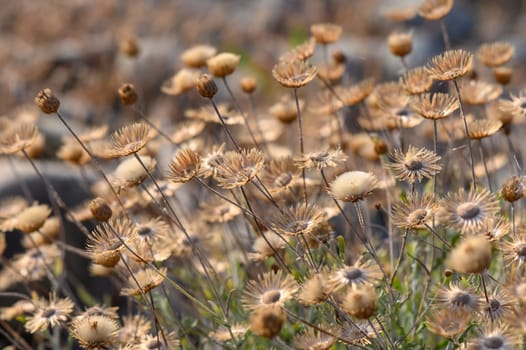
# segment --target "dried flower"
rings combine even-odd
[[[453,0],[425,0],[420,6],[418,10],[419,15],[423,17],[428,20],[439,20],[446,16],[451,10],[453,6]]]
[[[297,182],[300,175],[300,171],[289,156],[278,160],[271,160],[269,164],[265,167],[262,178],[264,184],[271,194],[279,193],[294,186]]]
[[[169,79],[165,81],[161,87],[161,91],[165,94],[175,96],[191,90],[196,87],[196,82],[200,75],[200,71],[185,68],[181,69],[174,75]]]
[[[39,134],[37,128],[33,122],[23,122],[16,125],[1,133],[0,136],[0,154],[14,154],[23,150],[28,151],[31,146],[36,142]]]
[[[54,95],[51,89],[46,88],[41,90],[40,90],[34,100],[35,104],[40,108],[43,113],[48,114],[56,113],[59,109],[60,103],[59,99]]]
[[[393,212],[392,216],[393,224],[399,228],[416,230],[420,229],[424,229],[426,225],[430,225],[435,215],[438,211],[440,206],[438,202],[435,201],[433,194],[425,193],[419,198],[410,198],[403,202],[393,204]]]
[[[514,47],[511,43],[507,42],[495,42],[491,43],[486,43],[480,46],[476,53],[478,60],[485,65],[489,67],[496,67],[506,63],[511,60],[514,53]]]
[[[388,36],[388,45],[390,50],[392,54],[399,57],[403,57],[411,53],[412,49],[412,33],[394,32]]]
[[[133,187],[143,182],[148,176],[148,172],[152,173],[157,163],[155,159],[151,157],[147,156],[138,156],[141,161],[140,163],[136,158],[130,158],[126,159],[119,164],[115,170],[114,173],[115,178],[114,185],[121,188]]]
[[[244,149],[239,152],[230,151],[225,154],[221,163],[217,165],[215,178],[220,186],[226,189],[230,189],[243,186],[253,180],[258,174],[264,163],[264,156],[262,152],[254,148],[248,150]]]
[[[513,177],[508,178],[504,184],[501,191],[503,199],[511,203],[512,203],[520,199],[524,196],[525,184],[523,177],[515,176],[511,176]]]
[[[489,220],[493,220],[500,209],[499,203],[494,194],[485,189],[483,189],[478,192],[472,189],[468,194],[461,188],[458,193],[449,195],[444,202],[446,211],[444,219],[447,225],[466,234],[470,233],[475,234],[480,233],[481,229],[485,228]]]
[[[508,67],[500,66],[502,67],[497,67],[493,69],[493,74],[496,82],[502,85],[506,85],[509,84],[513,75],[513,69],[509,67]]]
[[[297,167],[301,169],[313,169],[315,168],[319,170],[329,167],[335,167],[343,164],[347,159],[347,157],[338,147],[336,150],[331,150],[316,152],[306,153],[294,159],[294,162]]]
[[[178,183],[185,183],[191,180],[197,176],[201,176],[202,172],[201,167],[201,160],[200,155],[196,152],[188,148],[185,148],[177,153],[174,159],[173,158],[169,165],[170,172],[168,175],[168,180]]]
[[[133,84],[125,83],[126,84],[122,84],[120,88],[118,89],[118,93],[120,100],[123,105],[132,105],[137,101],[138,97],[135,88]]]
[[[442,168],[438,163],[441,157],[426,148],[416,149],[414,146],[410,145],[407,151],[405,154],[397,148],[391,156],[391,160],[385,165],[394,172],[396,178],[402,181],[406,181],[410,183],[421,182],[425,178],[429,179],[437,175]]]
[[[439,306],[445,308],[449,311],[464,313],[469,315],[479,311],[481,304],[481,300],[479,296],[475,294],[472,290],[464,288],[457,284],[451,282],[448,288],[443,287],[439,290],[435,299]]]
[[[399,81],[400,85],[409,93],[415,95],[421,94],[430,90],[432,86],[433,80],[428,73],[424,67],[417,67],[406,71],[400,78]]]
[[[240,86],[243,92],[247,93],[248,94],[252,94],[256,89],[257,83],[255,78],[253,77],[243,77],[240,81]]]
[[[515,307],[517,303],[516,299],[505,290],[498,287],[493,291],[489,297],[489,301],[482,310],[483,311],[482,316],[484,316],[487,321],[497,322],[506,320],[511,318],[515,312]]]
[[[326,325],[328,333],[324,333],[323,331],[312,328],[308,328],[305,332],[298,334],[294,337],[293,342],[296,348],[300,350],[326,350],[330,348],[336,341],[332,328],[334,327]],[[324,327],[320,325],[319,329],[323,329]]]
[[[297,88],[302,87],[306,85],[312,81],[317,75],[317,71],[316,67],[312,66],[305,61],[296,60],[294,61],[282,61],[275,65],[272,70],[272,74],[275,79],[282,85],[289,88]]]
[[[279,213],[277,218],[272,222],[272,226],[281,234],[291,236],[308,235],[314,231],[325,219],[324,214],[315,204],[301,203],[291,207],[286,208]]]
[[[316,41],[321,44],[329,44],[334,42],[338,40],[341,35],[342,31],[342,27],[338,25],[330,23],[318,23],[311,25],[310,30],[312,35]]]
[[[267,338],[272,338],[279,334],[286,320],[286,314],[280,307],[276,306],[270,306],[257,309],[250,316],[250,330],[255,334]]]
[[[111,217],[113,213],[111,208],[103,198],[99,197],[98,197],[91,201],[89,206],[92,214],[95,219],[101,222],[103,222],[108,221]]]
[[[433,310],[431,314],[427,317],[426,324],[427,329],[431,332],[446,338],[452,338],[461,334],[467,329],[469,322],[469,314],[464,312],[446,309],[439,309],[437,310]]]
[[[42,227],[51,213],[51,209],[45,204],[39,205],[36,204],[21,211],[15,218],[16,222],[16,227],[20,230],[25,233],[30,233],[36,231]]]
[[[478,80],[471,80],[468,84],[464,85],[461,91],[461,95],[462,101],[467,104],[476,105],[481,105],[486,104],[497,99],[502,94],[503,90],[502,86],[495,84],[493,84]]]
[[[29,317],[25,325],[25,327],[30,333],[43,332],[49,327],[55,328],[54,327],[65,324],[74,307],[74,303],[67,298],[57,299],[55,294],[50,294],[49,299],[44,298],[40,298],[34,301],[35,309],[32,316]]]
[[[466,347],[466,350],[506,350],[515,348],[521,343],[520,336],[511,330],[508,325],[501,323],[493,323],[490,325],[486,325],[479,333],[479,337],[469,342]]]
[[[347,87],[337,87],[336,91],[341,100],[343,101],[346,106],[352,106],[362,102],[371,94],[375,86],[375,82],[374,78],[368,78],[352,85]]]
[[[285,302],[291,299],[298,290],[298,286],[293,276],[288,275],[281,270],[277,272],[269,272],[259,276],[257,280],[252,280],[247,283],[245,290],[241,298],[241,301],[245,310],[251,311],[272,306],[282,307]]]
[[[298,111],[294,100],[287,97],[284,97],[278,102],[270,107],[269,113],[281,122],[285,124],[289,124],[293,122],[297,119],[297,115]],[[298,103],[301,111],[304,105],[304,101],[299,99]]]
[[[346,287],[352,287],[350,288],[359,287],[365,285],[373,285],[382,279],[383,275],[378,265],[369,261],[363,262],[361,257],[353,264],[354,265],[341,267],[330,275],[327,281],[326,287],[331,291],[337,291]]]
[[[112,144],[109,149],[105,150],[101,156],[105,156],[105,158],[116,158],[130,155],[138,152],[144,147],[149,140],[150,126],[145,123],[136,123],[122,127],[112,134]]]
[[[503,255],[505,263],[520,268],[526,264],[526,231],[523,227],[520,231],[512,235],[510,241],[505,241],[501,243],[501,251]]]
[[[121,289],[121,295],[131,296],[132,295],[141,295],[148,292],[157,287],[163,282],[166,275],[167,271],[166,267],[162,267],[157,270],[152,269],[147,267],[133,272],[133,276],[128,276],[128,287]]]
[[[223,78],[233,73],[236,69],[238,65],[240,60],[240,56],[229,52],[223,52],[225,53],[220,53],[206,61],[208,69],[213,76]]]
[[[491,244],[487,238],[483,236],[470,236],[466,238],[457,246],[451,251],[447,260],[447,265],[454,270],[463,273],[481,273],[490,266],[492,252],[492,248]]]
[[[316,41],[312,36],[303,43],[291,49],[279,57],[279,61],[293,61],[297,60],[304,61],[310,58],[314,53]]]
[[[217,86],[211,76],[207,74],[201,74],[198,78],[196,83],[196,87],[198,92],[202,97],[210,99],[214,97],[218,90]]]
[[[361,285],[363,286],[350,288],[346,292],[341,305],[342,310],[350,315],[359,319],[367,319],[372,316],[377,311],[378,303],[378,298],[375,289],[369,284]]]
[[[463,76],[472,70],[473,62],[473,54],[460,49],[458,50],[449,50],[432,58],[430,63],[425,68],[432,79],[444,81],[445,80],[453,80]]]
[[[522,90],[517,95],[511,94],[510,95],[511,100],[499,100],[499,108],[500,110],[513,116],[514,117],[526,117],[526,90]]]
[[[346,202],[356,202],[363,199],[372,193],[376,186],[377,182],[376,176],[372,173],[360,171],[348,171],[338,176],[330,185],[329,193],[334,198]]]
[[[469,137],[472,139],[477,139],[479,140],[491,136],[495,134],[500,130],[502,126],[502,122],[500,120],[484,118],[483,119],[479,119],[472,121],[469,125]]]
[[[75,318],[70,326],[71,330],[72,336],[78,340],[80,346],[85,349],[94,350],[108,347],[114,344],[119,333],[119,325],[117,321],[109,317],[101,315],[92,315],[84,316],[82,315]]]
[[[302,285],[298,294],[298,300],[301,304],[306,305],[317,305],[325,301],[329,298],[331,290],[327,285],[328,277],[327,271],[323,270],[319,272],[314,274],[307,279]]]
[[[196,45],[186,50],[181,54],[180,58],[183,64],[191,68],[201,68],[207,65],[207,60],[215,56],[218,50],[214,47],[209,45]]]

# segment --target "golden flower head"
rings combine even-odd
[[[111,137],[112,139],[112,144],[110,149],[109,149],[102,153],[108,158],[117,158],[133,154],[138,152],[146,145],[150,138],[150,126],[145,123],[135,123],[123,127],[113,133]]]
[[[412,32],[394,32],[389,35],[387,40],[389,48],[392,54],[399,57],[403,57],[411,53],[412,49]]]
[[[432,58],[430,63],[425,68],[432,79],[443,81],[456,79],[465,75],[471,71],[473,66],[473,54],[461,49],[456,50],[449,50]]]
[[[293,276],[287,274],[281,270],[277,272],[268,272],[258,277],[257,280],[252,280],[248,282],[241,298],[244,309],[250,311],[271,306],[283,306],[285,302],[293,298],[299,287],[298,286]]]
[[[272,74],[275,79],[282,85],[289,88],[297,88],[302,87],[308,84],[316,77],[317,73],[317,69],[305,61],[297,60],[292,61],[282,61],[275,65],[272,70]]]
[[[439,20],[446,16],[451,10],[453,6],[453,0],[425,0],[420,6],[418,10],[419,15],[423,17],[428,20]]]
[[[78,341],[80,346],[85,349],[92,350],[104,348],[108,347],[114,344],[119,333],[119,324],[115,319],[102,315],[94,315],[84,316],[80,316],[75,318],[71,324],[71,333],[76,340]]]
[[[352,85],[347,87],[336,87],[336,91],[338,95],[346,106],[351,106],[356,105],[364,101],[372,92],[375,86],[375,82],[374,78],[367,78]]]
[[[240,85],[241,89],[244,93],[250,94],[254,92],[256,90],[257,82],[255,78],[250,76],[245,76],[247,77],[243,77],[240,81]]]
[[[108,221],[111,217],[113,213],[112,209],[104,199],[100,197],[97,197],[90,202],[89,207],[92,214],[94,218],[98,221],[103,222]]]
[[[484,119],[477,119],[472,121],[469,125],[469,137],[472,139],[477,139],[479,140],[493,135],[499,131],[502,126],[502,122],[496,119],[482,118]]]
[[[414,111],[424,118],[435,120],[446,118],[460,107],[456,98],[446,93],[425,93],[415,97],[413,100],[412,107]]]
[[[223,78],[233,73],[236,69],[238,65],[240,60],[240,56],[232,53],[227,52],[223,52],[216,55],[210,58],[206,61],[208,69],[212,75],[216,77]]]
[[[510,94],[510,100],[502,99],[497,102],[499,102],[498,106],[501,111],[504,112],[513,117],[526,117],[526,90],[522,90],[517,94]]]
[[[262,176],[262,180],[268,190],[273,194],[279,193],[294,186],[297,182],[301,172],[289,156],[288,157],[275,160],[271,160],[265,168]]]
[[[209,45],[196,45],[186,50],[181,54],[180,58],[184,65],[191,68],[201,68],[207,65],[207,60],[215,56],[218,50],[214,47]]]
[[[461,188],[458,193],[450,194],[444,201],[445,209],[444,218],[446,225],[458,230],[462,233],[469,234],[478,234],[480,230],[485,228],[489,221],[494,219],[500,208],[499,203],[495,195],[485,189],[477,191],[473,189],[467,193]]]
[[[399,82],[402,87],[409,93],[413,95],[421,94],[430,90],[432,86],[433,80],[428,73],[424,67],[417,67],[408,70],[401,76]]]
[[[40,108],[43,113],[48,114],[56,113],[59,109],[60,103],[59,99],[54,95],[51,89],[46,88],[41,90],[40,90],[34,100],[35,104]]]
[[[368,319],[376,313],[378,305],[378,298],[375,289],[369,283],[361,286],[348,289],[343,298],[341,305],[342,310],[348,314],[358,319]]]
[[[492,43],[488,43],[482,44],[476,52],[476,56],[480,62],[486,66],[491,67],[496,67],[506,63],[511,60],[514,53],[514,47],[511,43],[507,42],[494,42]]]
[[[92,232],[87,241],[87,250],[90,254],[93,262],[106,267],[113,267],[120,261],[120,254],[124,247],[132,242],[137,237],[137,230],[133,223],[127,219],[121,218],[111,218],[107,223],[103,223],[97,226]]]
[[[200,74],[198,70],[184,68],[181,69],[174,75],[169,79],[165,81],[161,87],[161,91],[165,94],[175,96],[191,90],[195,88],[197,79],[198,79]]]
[[[391,160],[385,165],[394,172],[396,178],[397,178],[401,181],[406,181],[410,183],[421,182],[425,178],[429,179],[439,173],[442,167],[439,164],[440,156],[425,148],[418,149],[411,145],[409,145],[408,149],[405,153],[397,149],[391,156]]]
[[[330,23],[317,23],[310,26],[310,31],[317,43],[324,44],[329,44],[335,42],[340,38],[342,31],[342,27],[336,24]]]
[[[270,107],[269,112],[270,114],[281,122],[285,124],[289,124],[293,122],[297,119],[298,112],[296,107],[295,100],[288,97],[281,98],[281,100]],[[305,104],[304,100],[298,100],[300,111],[300,113],[303,108]]]
[[[174,159],[173,158],[169,165],[169,169],[168,180],[179,183],[185,183],[193,179],[194,177],[202,175],[201,164],[201,159],[200,154],[188,148],[185,148],[177,153]]]
[[[74,303],[67,298],[57,299],[55,295],[51,293],[49,300],[45,298],[41,298],[34,301],[35,310],[32,316],[30,316],[25,324],[25,328],[31,333],[41,332],[45,331],[49,327],[53,328],[60,325],[63,325],[67,320],[74,308]]]
[[[338,176],[330,185],[329,191],[331,196],[336,199],[346,202],[355,202],[363,199],[372,193],[375,188],[377,183],[377,179],[375,175],[369,172],[357,171],[348,171]]]
[[[450,253],[446,262],[447,266],[461,273],[474,273],[476,274],[481,273],[488,268],[491,262],[492,252],[492,247],[490,241],[484,236],[468,236],[459,243]]]

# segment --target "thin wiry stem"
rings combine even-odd
[[[213,98],[211,98],[209,99],[214,109],[227,136],[231,141],[234,146],[238,152],[242,149],[240,147],[233,137],[221,114]]]
[[[515,169],[516,167],[517,176],[520,176],[522,171],[522,169],[518,159],[517,154],[514,147],[511,139],[509,134],[505,134],[505,135],[507,146],[513,158],[513,162]]]
[[[469,130],[465,113],[461,97],[460,92],[457,81],[453,79],[453,85],[454,85],[458,101],[459,101],[459,107],[463,121],[466,141],[469,149],[470,158],[473,187],[476,192],[477,187],[475,171],[474,170],[474,160],[472,147],[471,142],[469,135]]]
[[[406,246],[409,234],[409,229],[406,229],[404,234],[402,238],[402,243],[396,265],[395,266],[393,270],[390,281],[390,284],[392,287],[397,273],[401,264],[401,263]]]
[[[482,283],[485,298],[489,315],[492,323],[494,320],[493,314],[492,311],[491,306],[488,295],[485,279],[485,275],[486,273],[485,271],[480,274],[481,285]]]
[[[486,177],[488,183],[488,187],[491,193],[492,192],[493,192],[492,184],[489,173],[485,156],[482,141],[482,139],[480,139],[479,142],[479,147],[480,155],[483,165]]]
[[[442,36],[444,43],[445,50],[450,50],[451,48],[451,46],[447,29],[444,19],[441,19],[440,21],[440,25]]]
[[[298,127],[299,133],[299,137],[300,151],[302,157],[304,154],[304,146],[303,135],[302,120],[297,91],[297,88],[293,88],[294,94],[297,112]],[[307,203],[307,192],[306,181],[305,170],[303,167],[302,169],[303,187],[304,191],[304,195],[305,203]]]

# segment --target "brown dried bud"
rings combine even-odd
[[[133,84],[126,83],[122,85],[121,86],[118,90],[119,97],[123,105],[132,105],[137,101],[138,97]]]
[[[512,68],[508,67],[498,67],[493,70],[494,77],[497,82],[498,83],[502,85],[507,85],[511,80],[513,72]]]
[[[403,57],[409,54],[412,50],[412,33],[391,33],[388,38],[388,42],[389,48],[392,54],[399,57]]]
[[[374,144],[374,149],[376,154],[378,155],[382,155],[387,153],[388,152],[388,148],[387,144],[383,141],[381,140],[377,140]]]
[[[40,90],[34,100],[35,104],[40,108],[43,113],[50,114],[55,113],[59,110],[60,103],[59,99],[54,95],[51,89],[46,88],[41,90]]]
[[[523,179],[517,176],[512,176],[505,182],[502,188],[502,195],[503,199],[511,203],[516,201],[520,199],[524,196],[524,184]]]
[[[98,197],[93,200],[90,203],[89,207],[92,214],[94,218],[100,222],[105,222],[111,218],[112,216],[112,211],[111,207],[107,204],[105,200],[99,197]]]
[[[449,277],[453,275],[454,273],[454,271],[450,269],[446,268],[444,271],[444,275],[445,277]]]
[[[201,74],[197,80],[196,85],[197,90],[199,94],[203,97],[212,99],[216,93],[218,90],[217,86],[215,82],[211,76],[207,74]]]
[[[255,78],[251,77],[245,77],[241,79],[240,84],[242,91],[248,94],[250,94],[254,92],[256,88],[256,82]]]
[[[336,63],[341,64],[345,63],[347,60],[347,58],[343,51],[339,50],[335,50],[332,54],[333,59]]]
[[[363,287],[354,288],[349,290],[343,299],[342,308],[345,312],[358,319],[367,319],[372,316],[373,316],[377,309],[378,304],[378,300],[376,292],[372,286],[368,285],[364,285]]]
[[[124,54],[130,57],[135,57],[139,54],[140,50],[138,43],[136,39],[136,38],[131,37],[129,38],[123,39],[120,43],[119,48],[120,46],[120,51]]]
[[[279,334],[284,323],[286,319],[285,312],[278,306],[272,306],[268,307],[263,307],[258,309],[251,315],[250,320],[250,330],[255,334],[269,339],[274,337]]]

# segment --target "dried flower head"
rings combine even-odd
[[[346,202],[356,202],[363,199],[372,193],[376,186],[377,182],[376,176],[372,173],[360,171],[348,171],[338,176],[336,179],[331,182],[329,192],[333,198]]]
[[[451,338],[461,334],[468,328],[470,318],[469,314],[464,312],[446,309],[434,309],[426,319],[426,327],[431,332],[446,338]]]
[[[97,226],[92,232],[87,241],[87,250],[90,255],[94,263],[108,267],[113,267],[119,262],[122,250],[136,238],[137,232],[136,227],[128,219],[120,218],[111,218],[108,223],[103,223]]]
[[[260,236],[255,239],[252,247],[252,251],[248,255],[251,261],[262,261],[270,257],[274,256],[275,253],[281,254],[284,250],[287,243],[287,239],[271,231],[266,231]]]
[[[402,87],[409,93],[413,95],[421,94],[430,90],[432,86],[433,80],[428,73],[424,67],[418,67],[407,70],[400,78],[399,82]]]
[[[479,311],[481,306],[481,298],[469,288],[464,288],[458,284],[451,282],[448,288],[442,287],[438,292],[435,300],[439,307],[447,309],[449,311],[456,311],[461,313],[465,313],[469,315]]]
[[[374,78],[369,78],[358,82],[350,86],[346,87],[336,87],[336,91],[338,95],[343,102],[347,106],[352,106],[360,103],[364,101],[372,92],[375,86],[375,82]]]
[[[505,263],[509,266],[513,266],[518,268],[522,268],[526,263],[526,230],[523,226],[520,230],[511,236],[511,240],[507,241],[503,241],[501,244],[501,251],[503,255]]]
[[[331,291],[337,291],[343,288],[349,287],[353,288],[365,285],[373,285],[382,279],[383,275],[378,265],[370,261],[363,262],[361,257],[351,266],[343,266],[331,274],[327,280],[326,288]]]
[[[477,192],[473,189],[468,193],[461,189],[457,193],[449,195],[444,201],[445,207],[445,223],[449,226],[460,231],[465,234],[478,234],[496,215],[500,209],[499,203],[495,195],[484,188]]]
[[[217,165],[215,178],[217,181],[220,187],[227,189],[237,188],[245,185],[251,181],[256,177],[263,166],[264,162],[264,155],[260,150],[253,148],[249,150],[244,149],[240,152],[230,151],[225,153],[221,163]]]
[[[301,173],[290,157],[286,157],[276,160],[271,160],[264,170],[261,179],[271,194],[275,194],[280,193],[294,186],[297,182]]]
[[[196,88],[198,92],[202,97],[210,99],[214,97],[218,90],[217,86],[215,82],[211,76],[207,74],[202,74],[197,78],[196,83]]]
[[[227,52],[223,52],[218,54],[211,58],[206,61],[208,69],[212,75],[216,77],[223,78],[233,73],[236,69],[238,65],[240,60],[240,56],[232,53]]]
[[[496,322],[504,321],[511,318],[511,317],[515,312],[515,306],[517,305],[517,301],[509,292],[503,289],[496,287],[488,298],[488,303],[485,304],[482,310],[483,311],[482,316],[488,321]]]
[[[298,286],[293,276],[287,274],[281,270],[277,272],[268,272],[259,276],[257,280],[252,280],[248,282],[241,298],[241,301],[245,310],[251,311],[270,306],[283,306],[285,302],[293,298],[299,287]]]
[[[71,324],[71,333],[74,338],[78,340],[80,346],[85,349],[94,350],[108,347],[114,344],[119,333],[119,324],[115,319],[102,315],[89,315],[85,316],[81,315],[75,318]]]
[[[255,78],[250,76],[246,76],[248,77],[243,77],[240,81],[240,85],[241,89],[244,93],[251,94],[256,90],[257,82]]]
[[[521,90],[518,94],[514,95],[515,94],[510,94],[511,100],[499,100],[499,109],[504,112],[514,117],[526,117],[526,90]]]
[[[333,327],[328,325],[318,326],[318,331],[313,328],[309,328],[305,331],[296,335],[293,340],[296,349],[303,350],[326,350],[332,347],[332,345],[336,342],[336,338],[334,333]],[[320,329],[327,329],[327,332],[324,332]]]
[[[453,6],[453,0],[425,0],[420,6],[418,10],[419,15],[423,17],[428,20],[439,20],[446,16],[451,10]]]
[[[410,198],[403,202],[398,202],[393,205],[393,210],[392,219],[395,226],[400,228],[417,230],[426,228],[426,225],[430,225],[435,215],[438,211],[441,205],[435,200],[433,195],[425,192],[420,198]]]
[[[152,173],[157,163],[155,159],[151,157],[147,156],[138,156],[141,162],[140,162],[135,158],[130,158],[126,159],[120,163],[114,171],[114,175],[116,179],[114,183],[117,187],[122,188],[132,187],[137,185],[143,182],[148,176],[148,172]]]
[[[441,157],[426,148],[417,149],[413,145],[409,145],[407,152],[404,153],[397,148],[391,156],[391,160],[385,165],[394,172],[396,178],[402,181],[406,181],[410,183],[421,182],[425,178],[430,179],[440,172],[442,168],[438,163]]]
[[[503,90],[502,86],[497,84],[493,84],[479,80],[471,80],[469,83],[464,85],[461,91],[461,97],[463,102],[467,104],[476,105],[483,105],[493,101],[497,99],[502,94]]]
[[[191,90],[196,87],[196,82],[200,75],[200,71],[185,68],[181,69],[169,79],[165,81],[161,87],[161,91],[165,94],[175,96]]]
[[[511,43],[507,42],[495,42],[489,43],[482,44],[476,53],[478,60],[483,64],[489,67],[496,67],[506,63],[511,60],[514,53],[514,47]]]
[[[223,326],[218,327],[215,331],[209,334],[211,338],[218,342],[227,342],[232,340],[236,341],[244,337],[247,332],[249,328],[247,324],[241,324],[235,323],[228,328]]]
[[[513,69],[510,67],[501,66],[493,69],[493,75],[496,82],[502,85],[506,85],[509,84],[513,75]]]
[[[325,219],[324,212],[315,205],[306,203],[301,203],[294,206],[283,209],[278,215],[278,217],[272,220],[272,225],[275,230],[284,235],[291,236],[308,235],[314,231]]]
[[[342,310],[352,316],[358,319],[368,319],[376,313],[378,305],[378,298],[374,287],[368,284],[365,284],[358,287],[348,288],[343,298],[341,305]]]
[[[281,61],[273,67],[272,72],[273,77],[283,86],[290,88],[297,88],[305,86],[315,78],[317,74],[317,69],[305,61],[297,60],[292,61]]]
[[[103,198],[99,197],[96,198],[90,202],[89,207],[92,214],[95,219],[101,222],[103,222],[108,221],[111,217],[113,213],[111,208],[108,204]]]
[[[197,176],[201,176],[202,172],[201,167],[201,159],[200,154],[188,148],[185,148],[177,153],[174,159],[173,158],[169,165],[169,169],[168,180],[178,183],[185,183],[191,180]]]
[[[35,104],[40,108],[43,113],[48,114],[56,113],[59,109],[60,103],[59,99],[54,95],[51,89],[46,88],[41,90],[40,90],[34,100]]]
[[[521,343],[520,336],[510,328],[510,326],[500,322],[499,322],[484,326],[479,333],[478,337],[467,343],[466,350],[507,350],[516,348]]]
[[[472,139],[477,139],[479,140],[491,136],[495,134],[500,130],[502,126],[502,121],[495,119],[484,118],[482,119],[473,120],[469,125],[469,137]]]
[[[392,54],[399,57],[403,57],[411,53],[412,49],[412,32],[394,32],[389,35],[387,40],[389,48]]]
[[[513,176],[508,178],[504,184],[502,188],[501,192],[503,199],[508,202],[512,203],[520,199],[524,196],[525,184],[525,178],[517,176]]]
[[[267,307],[260,308],[251,313],[250,318],[250,330],[255,334],[267,338],[272,338],[279,334],[286,320],[286,315],[282,308],[278,306],[269,306]]]
[[[121,295],[131,296],[132,295],[136,296],[144,294],[159,286],[163,282],[165,277],[167,273],[167,267],[162,267],[157,270],[147,267],[133,272],[133,276],[129,276],[128,279],[127,287],[121,289]]]
[[[453,80],[463,76],[470,72],[472,70],[473,62],[473,54],[461,49],[456,50],[449,50],[432,58],[430,63],[425,68],[432,79],[444,81],[447,80]]]
[[[115,158],[127,156],[138,152],[146,145],[150,138],[150,126],[145,123],[135,123],[123,127],[113,133],[111,137],[112,139],[112,146],[100,155],[106,158]]]
[[[214,47],[209,45],[196,45],[186,50],[181,54],[180,58],[183,64],[191,68],[201,68],[207,65],[207,60],[215,56],[218,50]]]
[[[491,262],[492,252],[492,247],[490,241],[484,236],[468,236],[450,252],[447,261],[447,265],[454,270],[463,273],[481,273],[488,268]]]
[[[65,324],[74,307],[74,304],[69,298],[57,299],[55,294],[50,294],[49,299],[44,298],[40,298],[34,301],[35,310],[31,316],[30,316],[25,324],[25,329],[31,333],[42,332],[46,330],[49,327],[53,328],[57,326]]]
[[[51,208],[44,204],[41,205],[35,204],[31,206],[26,208],[19,213],[15,218],[16,222],[16,228],[20,230],[25,233],[30,233],[36,231],[42,227],[51,213]]]
[[[316,152],[306,153],[294,159],[294,162],[297,167],[301,169],[316,169],[320,170],[329,167],[336,167],[345,163],[347,156],[342,152],[340,148],[336,148],[338,149]]]
[[[125,105],[132,105],[137,101],[138,97],[135,88],[133,84],[125,83],[119,87],[118,92],[119,97],[122,104]]]
[[[331,23],[317,23],[310,26],[310,31],[317,43],[324,44],[329,44],[334,42],[338,40],[341,35],[342,31],[342,27],[338,25]]]
[[[291,49],[279,57],[279,61],[292,61],[299,60],[304,61],[310,58],[314,53],[316,41],[312,36],[303,43]]]
[[[328,277],[328,273],[324,269],[319,272],[314,274],[307,279],[301,286],[300,290],[298,294],[298,300],[301,304],[306,305],[316,305],[320,304],[328,299],[332,290],[327,286]]]
[[[5,131],[0,134],[0,154],[14,154],[23,150],[28,151],[31,146],[36,142],[39,134],[38,130],[33,122],[23,122],[21,123],[9,128]]]

